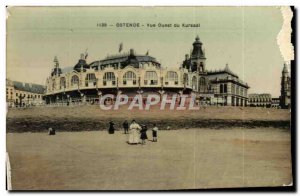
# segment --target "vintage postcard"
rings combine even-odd
[[[288,190],[294,186],[293,151],[295,139],[292,120],[293,112],[294,59],[293,32],[293,7],[120,7],[45,7],[7,6],[7,58],[6,89],[7,111],[6,141],[7,190],[148,190],[186,190],[276,187]]]

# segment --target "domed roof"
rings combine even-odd
[[[81,53],[81,57],[78,62],[74,67],[74,70],[78,72],[82,71],[80,70],[87,71],[85,70],[90,68],[90,67],[86,62],[85,58],[84,60],[84,55],[82,54]]]
[[[51,76],[58,75],[62,74],[62,72],[61,68],[57,67],[56,67],[52,70],[51,75]]]
[[[154,64],[159,67],[160,67],[160,63],[153,57],[149,56],[148,53],[145,55],[141,55],[135,54],[134,50],[132,48],[129,53],[120,54],[116,55],[109,56],[102,60],[91,63],[90,66],[96,69],[98,69],[99,65],[102,68],[104,68],[109,66],[113,66],[117,67],[124,68],[129,65],[130,65],[136,68],[139,68],[139,64],[142,63],[150,63]]]
[[[57,56],[55,56],[54,59],[53,63],[54,61],[54,68],[51,73],[51,76],[58,75],[58,76],[63,73],[62,72],[61,68],[59,68],[59,62],[57,58]]]

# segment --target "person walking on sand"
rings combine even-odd
[[[146,144],[146,139],[148,139],[146,132],[147,132],[147,126],[146,125],[142,125],[142,128],[140,132],[141,134],[140,138],[142,141],[141,145],[142,143],[142,145]]]
[[[109,125],[109,129],[108,130],[109,134],[114,134],[115,129],[114,125],[115,125],[112,120],[111,122],[110,120]]]
[[[137,124],[135,120],[132,120],[132,122],[129,128],[129,138],[128,143],[131,144],[138,144],[139,142],[139,132],[141,129],[140,125]]]
[[[127,134],[128,132],[129,125],[127,120],[126,120],[123,122],[124,134]]]
[[[157,142],[157,136],[158,128],[155,123],[154,126],[152,130],[153,142]]]

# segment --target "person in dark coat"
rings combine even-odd
[[[114,125],[115,125],[112,120],[111,122],[110,120],[109,125],[109,129],[108,130],[109,134],[114,134],[115,129]]]
[[[127,134],[128,133],[129,125],[127,120],[126,120],[123,122],[124,134]]]
[[[146,144],[146,139],[148,139],[146,132],[147,132],[147,126],[146,125],[142,125],[142,128],[140,132],[141,134],[140,138],[142,141],[141,145],[142,143],[142,145]]]

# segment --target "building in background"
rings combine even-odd
[[[93,62],[89,64],[86,62],[87,54],[81,54],[79,61],[74,66],[61,69],[57,58],[54,59],[54,68],[46,81],[46,92],[45,96],[47,104],[58,103],[63,104],[89,102],[94,103],[99,101],[101,96],[108,94],[118,95],[123,93],[129,96],[139,93],[145,100],[148,94],[157,94],[161,96],[165,94],[172,96],[174,94],[183,95],[181,94],[195,95],[199,103],[214,105],[241,106],[246,106],[248,98],[247,93],[249,86],[230,70],[227,64],[223,70],[213,71],[207,69],[205,53],[202,46],[203,45],[198,36],[197,36],[193,44],[193,48],[190,55],[187,54],[182,64],[178,67],[169,68],[163,67],[154,57],[149,56],[148,52],[144,55],[136,54],[134,50],[130,48],[130,52],[106,57],[105,59]]]
[[[45,86],[37,84],[19,82],[6,79],[6,98],[8,106],[9,107],[23,107],[34,106],[43,105],[44,103],[43,96],[45,92]]]
[[[277,98],[272,98],[271,94],[266,94],[268,93],[262,94],[249,94],[249,101],[248,105],[251,107],[265,107],[280,108],[285,109],[290,108],[291,100],[291,80],[289,72],[287,66],[286,62],[282,71],[281,84],[281,95]]]
[[[278,98],[272,98],[272,103],[271,107],[274,108],[280,108],[280,99]]]
[[[280,107],[284,109],[289,108],[290,108],[291,104],[291,80],[289,72],[287,66],[286,62],[282,71],[281,84],[281,94],[279,98],[280,100]]]
[[[219,100],[223,100],[223,105],[228,106],[247,106],[248,104],[248,96],[247,92],[249,88],[248,84],[239,79],[238,75],[231,71],[227,63],[225,67],[225,68],[220,70],[208,71],[207,73],[206,80],[208,80],[208,92],[212,92],[215,99]],[[200,94],[205,94],[205,92],[200,91]]]
[[[182,64],[182,68],[189,70],[189,72],[196,72],[198,76],[195,79],[198,85],[194,88],[199,96],[200,100],[204,102],[208,100],[210,104],[214,105],[235,106],[247,106],[248,97],[247,92],[249,88],[248,84],[239,79],[238,75],[229,69],[229,67],[227,63],[224,69],[216,70],[208,70],[206,64],[206,59],[204,50],[202,46],[203,44],[197,36],[193,45],[193,49],[190,55],[186,54],[185,59]]]
[[[267,108],[271,107],[272,103],[272,98],[271,94],[249,94],[249,101],[248,105],[251,107],[269,107]]]

